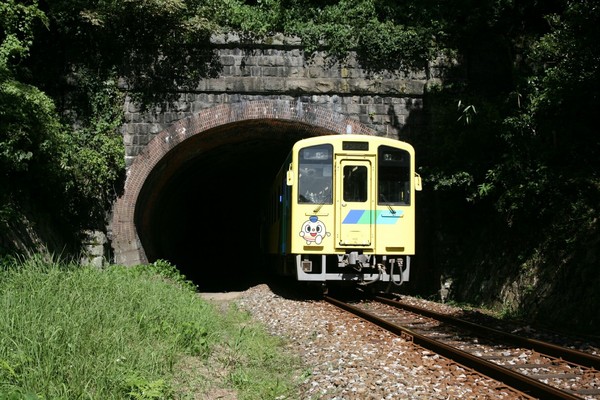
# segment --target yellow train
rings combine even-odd
[[[263,248],[276,272],[281,275],[290,276],[299,281],[320,283],[326,286],[334,282],[360,284],[383,282],[399,285],[408,280],[410,273],[410,256],[415,254],[415,191],[421,190],[421,179],[415,170],[415,155],[413,147],[406,142],[378,136],[348,134],[311,137],[296,142],[271,187],[262,223],[262,240]]]

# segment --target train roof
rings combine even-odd
[[[408,149],[413,150],[413,148],[409,143],[393,138],[375,135],[351,134],[333,134],[331,135],[325,135],[315,136],[299,140],[299,141],[295,143],[294,148],[303,147],[309,145],[315,145],[323,143],[340,144],[345,141],[367,141],[397,147],[407,148]]]

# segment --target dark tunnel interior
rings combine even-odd
[[[332,133],[316,130],[312,126],[278,121],[246,122],[223,127],[214,132],[203,132],[183,142],[161,160],[146,181],[136,204],[136,228],[149,262],[161,259],[168,261],[197,286],[200,292],[242,290],[261,280],[266,272],[260,247],[260,214],[266,193],[279,169],[295,142],[304,137]]]

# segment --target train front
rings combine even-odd
[[[404,142],[383,137],[360,135],[332,135],[306,139],[296,144],[290,169],[288,173],[287,182],[291,187],[291,253],[295,255],[296,274],[298,281],[362,283],[389,282],[399,285],[408,280],[410,273],[410,257],[415,251],[415,190],[420,190],[420,179],[415,172],[413,147]]]

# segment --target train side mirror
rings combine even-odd
[[[421,191],[422,189],[422,182],[421,178],[419,174],[415,173],[414,182],[416,192],[417,191]]]

